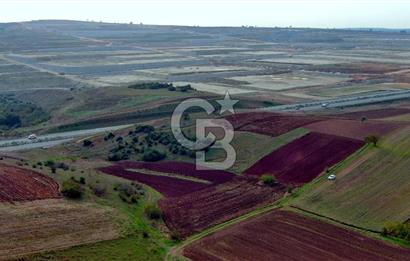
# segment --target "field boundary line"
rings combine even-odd
[[[303,212],[305,212],[312,215],[323,218],[342,225],[361,230],[368,232],[380,234],[383,232],[381,231],[375,230],[367,228],[362,227],[355,225],[342,221],[336,219],[311,211],[293,205],[289,205],[290,208],[293,208]]]

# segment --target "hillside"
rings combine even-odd
[[[338,176],[335,182],[328,181],[326,176],[321,177],[315,182],[307,187],[292,204],[307,210],[348,223],[379,231],[386,222],[395,221],[404,222],[410,218],[410,177],[409,173],[410,159],[410,128],[408,127],[387,136],[378,147],[370,147],[356,154],[334,173]]]

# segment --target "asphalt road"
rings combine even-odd
[[[113,131],[131,126],[132,125],[119,125],[121,126],[116,126],[101,128],[74,131],[57,133],[38,136],[36,140],[30,140],[27,138],[10,139],[6,140],[0,140],[0,152],[15,151],[32,149],[37,148],[47,148],[51,147],[79,138],[94,135],[99,133]]]
[[[385,91],[364,95],[317,101],[312,102],[286,105],[269,107],[257,110],[276,112],[288,112],[309,111],[322,110],[328,108],[337,108],[358,106],[393,101],[397,100],[410,99],[410,90],[404,90],[402,91]],[[0,152],[26,150],[36,148],[46,148],[54,146],[82,137],[90,136],[98,133],[112,131],[127,127],[132,125],[122,125],[118,126],[83,130],[50,134],[41,136],[39,136],[36,140],[32,141],[26,138],[4,140],[0,140]]]

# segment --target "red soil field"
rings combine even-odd
[[[368,119],[379,119],[396,116],[410,113],[410,109],[404,108],[389,108],[385,109],[381,109],[364,111],[360,111],[348,113],[338,114],[333,116],[349,119],[356,120],[360,120],[363,118],[361,117],[366,117]]]
[[[226,119],[229,120],[236,130],[243,131],[253,132],[266,135],[273,136],[278,136],[286,133],[296,128],[298,128],[308,124],[324,120],[323,118],[310,116],[300,115],[291,115],[281,114],[266,112],[251,112],[245,113],[232,115],[227,117]]]
[[[271,174],[275,176],[280,183],[299,185],[309,182],[319,175],[322,171],[331,166],[344,159],[362,146],[364,142],[342,137],[331,135],[316,133],[312,132],[286,145],[266,156],[244,172],[247,174],[260,176],[266,174]]]
[[[277,185],[272,187],[258,184],[258,179],[249,177],[238,177],[231,181],[183,196],[184,197],[164,199],[159,202],[164,215],[164,220],[169,229],[182,237],[185,237],[209,227],[242,215],[253,210],[260,206],[263,206],[279,199],[283,196],[285,189],[284,185]]]
[[[39,173],[21,168],[2,164],[0,164],[0,202],[28,201],[61,197],[59,190],[59,185],[52,179]]]
[[[167,197],[175,197],[180,196],[218,184],[226,182],[232,179],[235,175],[225,171],[213,170],[196,170],[195,164],[180,162],[167,162],[153,163],[135,162],[125,161],[112,166],[101,168],[101,171],[108,174],[140,182],[152,187]],[[192,177],[211,182],[210,184],[202,183],[184,179],[181,179],[169,176],[158,176],[143,173],[143,170],[148,170],[165,173],[174,174],[181,176]],[[132,168],[138,171],[131,171]],[[142,170],[139,173],[138,170]]]
[[[323,260],[348,261],[357,261],[370,260],[375,261],[390,260],[410,260],[410,250],[389,245],[380,241],[366,237],[356,232],[351,231],[326,223],[290,212],[276,210],[264,215],[235,225],[195,242],[184,249],[184,256],[194,260],[218,261],[223,260],[290,260],[319,261]]]
[[[403,125],[397,123],[374,121],[367,121],[363,122],[355,120],[334,119],[330,119],[325,121],[313,123],[303,127],[312,131],[327,134],[329,134],[346,137],[359,140],[363,140],[369,135],[373,135],[382,136],[398,128]]]

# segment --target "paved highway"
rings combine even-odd
[[[114,131],[120,129],[128,127],[133,125],[119,125],[121,126],[116,126],[101,128],[74,131],[57,133],[38,136],[36,140],[30,140],[27,138],[10,139],[6,140],[0,140],[0,152],[14,151],[25,150],[36,148],[46,148],[58,145],[72,140],[78,138],[85,137],[104,132]]]

